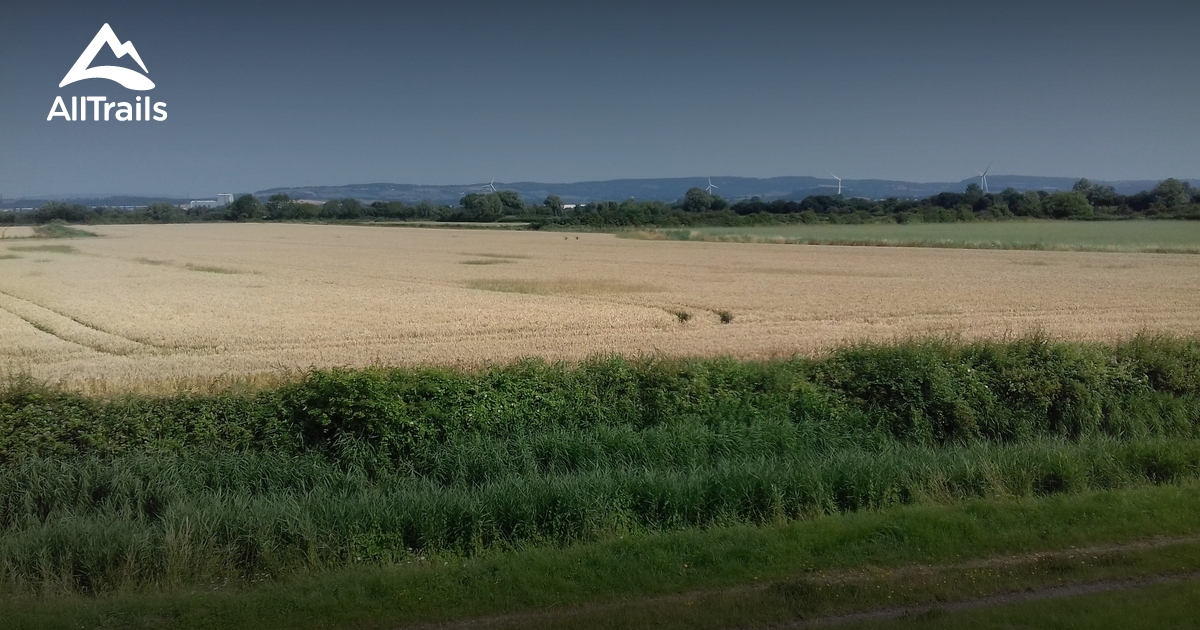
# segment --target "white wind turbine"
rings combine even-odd
[[[705,191],[711,194],[713,189],[719,188],[719,187],[713,184],[710,177],[709,179],[708,177],[708,185],[705,189]]]
[[[838,177],[831,172],[829,174],[838,182],[837,187],[837,194],[840,195],[842,194],[842,178]]]
[[[494,177],[487,186],[493,194],[494,193],[498,191],[494,185]]]
[[[981,181],[983,189],[985,193],[990,193],[986,177],[987,173],[989,172],[992,165],[990,165],[982,171],[977,171],[981,177]]]

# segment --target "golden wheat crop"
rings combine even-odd
[[[255,375],[268,379],[310,366],[431,363],[465,365],[533,356],[570,360],[605,353],[764,357],[813,352],[854,339],[884,340],[927,334],[991,337],[1039,332],[1077,339],[1109,339],[1147,330],[1194,334],[1200,323],[1200,256],[1180,255],[835,247],[629,240],[606,235],[342,226],[214,224],[94,227],[103,238],[73,239],[66,248],[18,249],[60,241],[0,241],[0,367],[83,388],[143,388],[149,383],[192,383]]]
[[[0,240],[15,239],[24,239],[34,236],[34,231],[32,227],[26,226],[0,226]]]

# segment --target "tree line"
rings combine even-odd
[[[799,201],[785,200],[766,201],[756,198],[731,203],[700,188],[692,188],[676,203],[633,201],[591,203],[580,207],[568,215],[551,219],[549,223],[594,227],[615,227],[648,225],[681,227],[710,225],[729,226],[792,223],[951,222],[1024,218],[1087,220],[1150,218],[1200,219],[1200,190],[1177,179],[1166,179],[1150,190],[1131,195],[1121,195],[1112,187],[1081,179],[1068,191],[1020,191],[1010,188],[998,193],[986,193],[976,184],[970,184],[963,193],[942,193],[922,199],[883,199],[848,198],[840,195],[813,195]]]
[[[1070,191],[1020,191],[1010,188],[997,193],[985,192],[974,183],[961,193],[945,192],[922,199],[875,200],[837,195],[813,195],[799,201],[748,199],[732,203],[701,188],[692,188],[676,203],[634,200],[595,202],[568,209],[559,197],[551,195],[539,204],[525,202],[515,190],[465,194],[457,206],[436,205],[428,201],[412,204],[378,201],[367,205],[355,199],[334,199],[319,205],[276,193],[264,202],[251,195],[242,195],[229,204],[215,207],[183,208],[167,203],[152,203],[140,209],[90,208],[76,203],[50,202],[33,211],[0,213],[0,224],[43,224],[55,221],[88,224],[278,221],[370,222],[374,221],[527,222],[535,229],[554,226],[598,228],[646,226],[731,226],[788,223],[951,222],[1021,218],[1088,220],[1144,218],[1200,219],[1200,190],[1176,178],[1164,180],[1151,190],[1124,196],[1111,187],[1080,179]]]

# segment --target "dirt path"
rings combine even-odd
[[[868,611],[808,618],[779,623],[754,625],[750,627],[781,629],[834,626],[865,621],[899,618],[939,610],[952,612],[1022,602],[1128,590],[1188,580],[1200,580],[1200,571],[1182,574],[1147,576],[1127,579],[1095,581],[1035,588],[955,601],[881,608]],[[481,617],[445,622],[400,626],[407,630],[482,630],[525,626],[532,623],[616,610],[633,605],[682,603],[713,596],[735,596],[767,591],[772,582],[719,589],[710,589],[650,597],[580,605],[566,608]],[[938,572],[1008,567],[1045,560],[1106,556],[1200,542],[1200,536],[1175,538],[1154,538],[1126,543],[999,556],[946,565],[909,565],[886,570],[885,575],[891,578],[926,575]],[[841,584],[879,579],[881,573],[862,570],[838,570],[817,574],[805,574],[797,578],[820,578],[823,583]]]
[[[776,629],[785,629],[833,626],[866,621],[893,619],[935,611],[953,612],[1016,603],[1071,597],[1090,594],[1123,591],[1158,585],[1187,581],[1200,580],[1200,571],[1185,574],[1152,576],[1120,580],[1100,581],[1041,588],[1012,593],[1007,593],[958,601],[881,609],[865,612],[816,618],[763,626],[758,627]]]

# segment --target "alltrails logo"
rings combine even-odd
[[[128,89],[138,91],[150,91],[156,86],[148,77],[131,69],[115,66],[102,66],[90,67],[96,56],[106,44],[118,59],[129,55],[147,75],[148,71],[132,42],[121,43],[108,23],[105,23],[60,83],[59,88],[87,79],[105,79],[115,82]],[[149,95],[136,97],[133,103],[111,101],[105,96],[71,97],[69,111],[63,96],[57,96],[47,118],[48,122],[60,117],[68,121],[88,121],[88,105],[91,104],[91,121],[164,121],[168,118],[165,102],[154,103]]]

